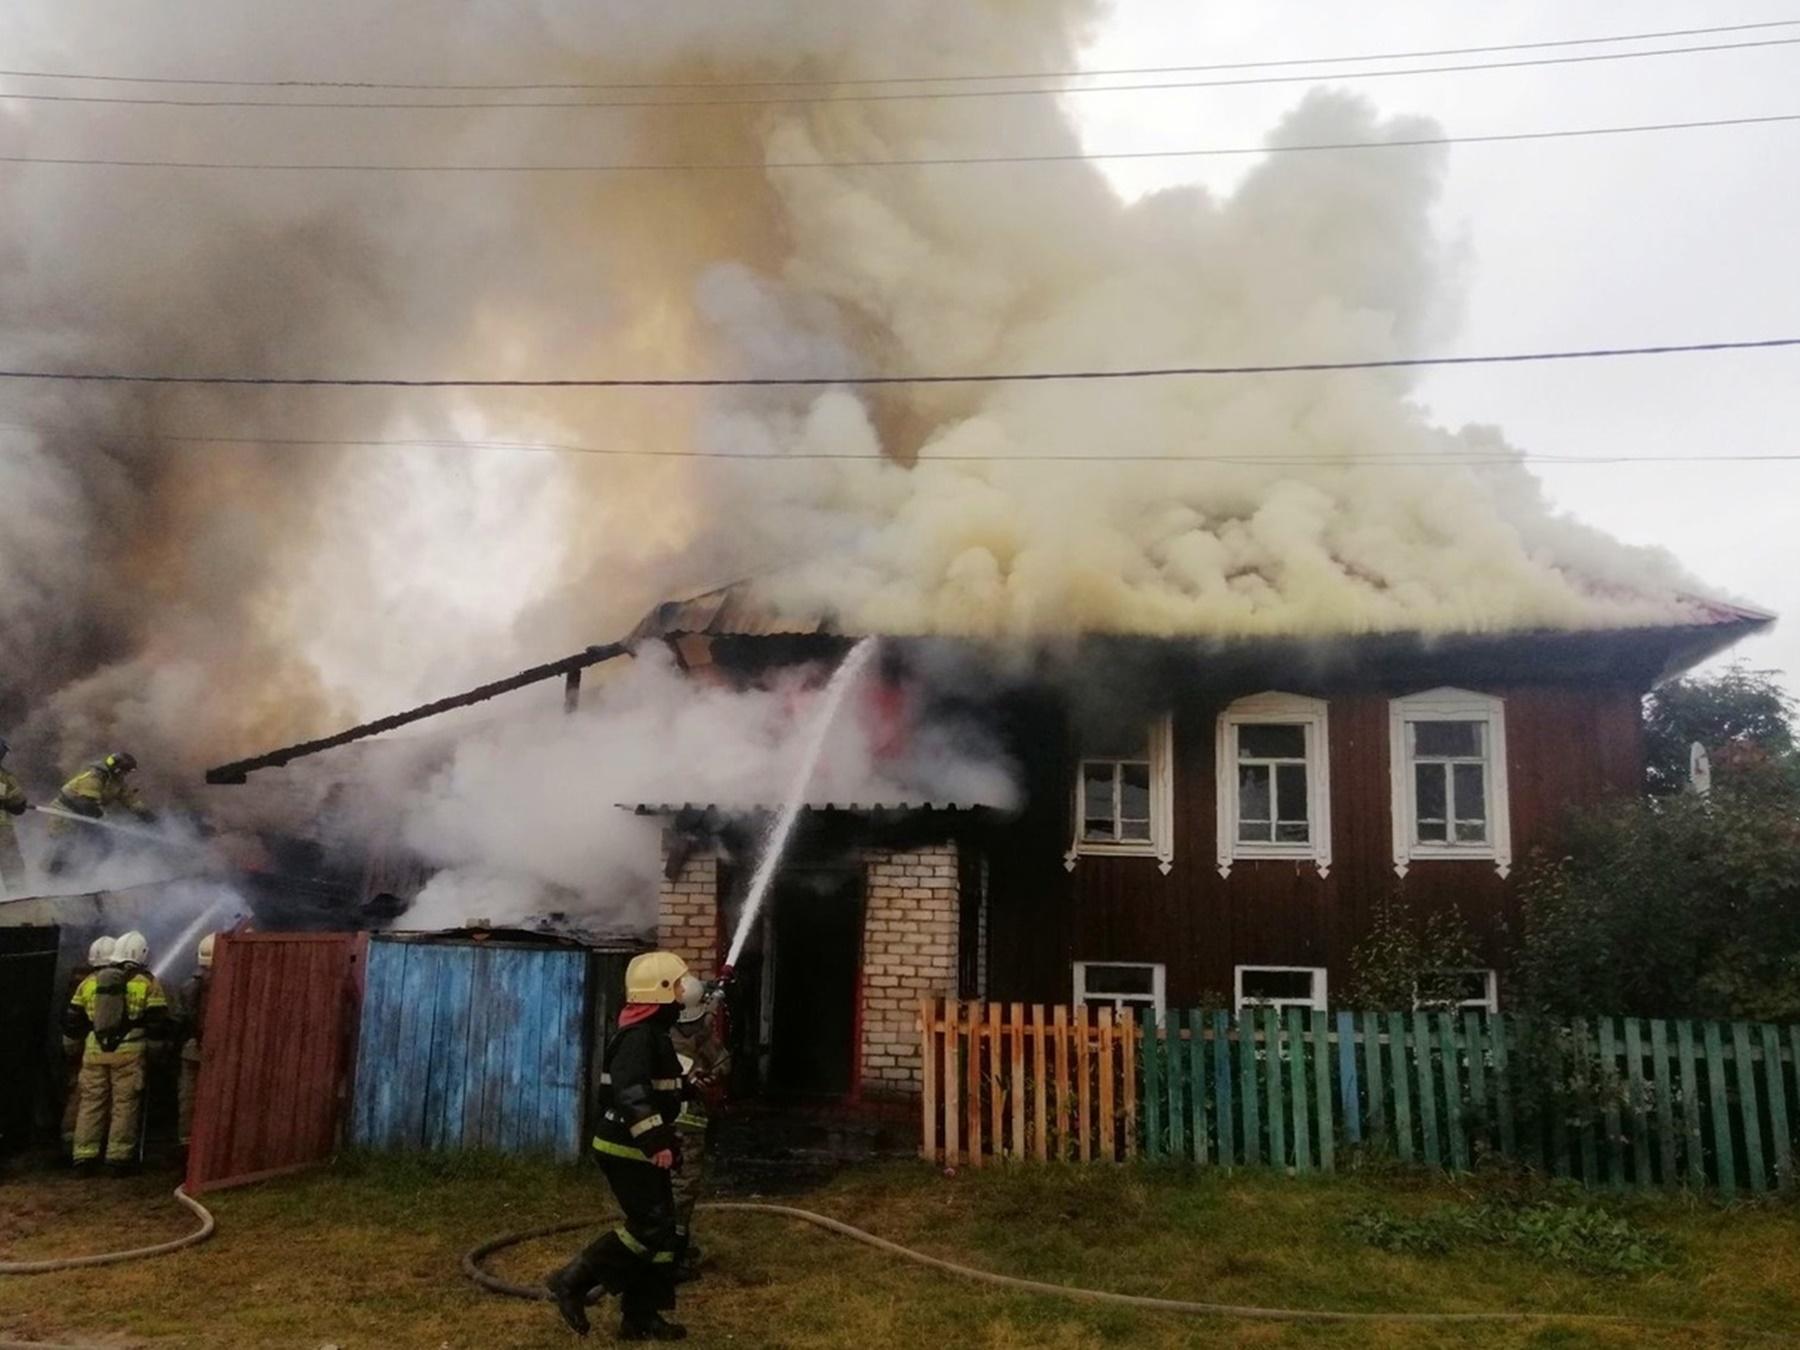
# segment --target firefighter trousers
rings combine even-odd
[[[579,1289],[603,1288],[621,1295],[621,1311],[627,1320],[642,1319],[675,1306],[674,1274],[677,1243],[670,1171],[648,1162],[600,1154],[600,1164],[625,1220],[589,1244],[559,1275],[568,1287]]]
[[[132,1049],[104,1052],[91,1047],[85,1052],[78,1080],[79,1103],[73,1137],[73,1159],[79,1163],[104,1158],[108,1164],[123,1164],[136,1160],[145,1076],[144,1050],[141,1045]]]
[[[178,1143],[185,1147],[190,1141],[201,1059],[200,1043],[191,1037],[181,1046],[178,1070]]]
[[[678,1125],[681,1147],[679,1161],[671,1176],[675,1223],[679,1248],[686,1249],[691,1237],[693,1216],[704,1185],[707,1159],[707,1127],[702,1124],[697,1126]]]

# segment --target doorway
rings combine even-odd
[[[862,868],[792,869],[778,880],[770,908],[764,969],[768,1049],[768,1092],[791,1098],[833,1098],[848,1095],[854,1089],[857,1063],[858,1010],[864,907]]]

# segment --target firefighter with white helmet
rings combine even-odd
[[[625,999],[617,1030],[605,1048],[597,1102],[598,1118],[592,1146],[625,1220],[602,1235],[545,1281],[561,1316],[578,1335],[589,1333],[586,1303],[590,1291],[615,1292],[621,1296],[620,1340],[682,1340],[686,1330],[661,1315],[675,1306],[675,1265],[678,1249],[671,1177],[680,1143],[676,1128],[684,1093],[680,1065],[669,1035],[681,1009],[679,994],[687,963],[672,952],[656,951],[634,957],[627,969]]]
[[[683,1069],[684,1097],[677,1125],[680,1140],[679,1161],[672,1178],[678,1242],[677,1280],[696,1277],[703,1252],[692,1240],[692,1221],[705,1181],[711,1108],[721,1099],[730,1068],[730,1056],[706,984],[690,972],[682,978],[680,989],[681,1011],[670,1035]]]
[[[78,1081],[79,1101],[73,1139],[73,1160],[78,1171],[92,1172],[104,1157],[108,1169],[123,1173],[136,1168],[145,1074],[145,1054],[149,1038],[161,1036],[167,1021],[167,999],[159,982],[145,966],[149,959],[148,942],[140,932],[123,933],[114,944],[111,963],[83,979],[65,1010],[63,1028],[65,1050],[80,1046],[82,1058]]]
[[[196,953],[197,969],[184,985],[179,999],[184,1035],[181,1046],[178,1073],[178,1143],[184,1151],[189,1145],[200,1068],[207,1003],[210,987],[216,936],[209,933],[201,939]]]
[[[78,1043],[72,1050],[65,1046],[64,1106],[61,1124],[61,1136],[65,1151],[72,1149],[79,1104],[78,1077],[82,1060],[82,1048]],[[71,971],[64,1004],[72,1000],[84,981],[91,975],[112,963],[116,939],[109,935],[101,935],[90,941],[85,961],[77,964]]]

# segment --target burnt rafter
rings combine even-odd
[[[587,647],[583,652],[532,668],[477,688],[346,729],[333,735],[280,748],[263,754],[206,770],[206,783],[214,785],[234,785],[246,783],[248,773],[275,767],[486,700],[540,682],[561,678],[574,683],[582,670],[631,652],[628,643],[613,643]]]

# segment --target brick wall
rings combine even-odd
[[[702,979],[713,976],[717,954],[718,858],[711,853],[696,853],[688,858],[673,881],[664,876],[660,884],[658,914],[658,946],[679,954]]]
[[[878,1092],[915,1093],[920,1090],[921,1062],[917,1016],[922,998],[957,995],[958,974],[959,892],[957,845],[945,844],[904,851],[871,850],[865,853],[867,898],[864,941],[862,1031],[862,1086]]]

